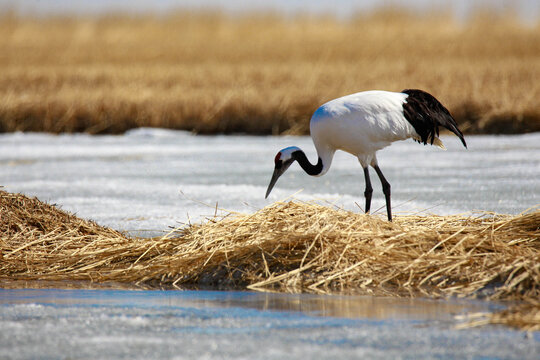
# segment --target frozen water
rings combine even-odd
[[[0,358],[4,359],[96,359],[103,358],[146,359],[335,359],[361,358],[410,359],[436,358],[537,359],[540,349],[540,332],[527,337],[524,333],[501,327],[490,326],[486,328],[456,331],[454,315],[470,311],[487,311],[489,306],[484,303],[465,301],[438,302],[433,300],[389,299],[357,297],[251,293],[247,292],[79,290],[0,290]]]
[[[268,200],[263,198],[273,170],[273,159],[279,149],[291,145],[301,146],[313,163],[317,158],[310,137],[194,136],[185,132],[144,128],[131,131],[121,136],[57,135],[28,133],[0,134],[0,183],[7,191],[24,193],[59,205],[64,209],[107,226],[149,236],[158,234],[189,221],[198,221],[215,213],[217,207],[231,211],[252,212],[273,202],[293,195],[302,200],[318,199],[358,212],[363,204],[364,179],[358,160],[349,154],[338,152],[329,173],[319,178],[309,177],[296,164],[279,180]],[[377,153],[381,168],[392,185],[393,208],[396,214],[424,211],[429,213],[448,214],[482,210],[516,214],[540,203],[540,133],[512,136],[467,136],[468,149],[463,148],[455,136],[442,136],[448,151],[429,146],[425,147],[411,141],[399,142]],[[376,175],[372,172],[374,195],[372,209],[384,216],[384,198]]]
[[[126,230],[150,229],[156,231],[214,212],[213,205],[229,210],[249,212],[304,189],[297,197],[304,199],[324,199],[350,209],[357,209],[355,202],[363,204],[363,174],[355,157],[338,152],[330,173],[321,178],[310,178],[297,166],[293,167],[280,179],[268,202],[264,200],[264,193],[272,171],[274,154],[281,148],[293,144],[303,147],[314,162],[316,156],[309,137],[276,137],[220,136],[214,137],[192,136],[188,133],[156,129],[139,129],[122,136],[55,135],[37,134],[5,134],[0,137],[0,183],[8,190],[33,195],[60,205],[65,209],[107,225]],[[425,209],[435,213],[456,213],[478,209],[491,211],[517,213],[540,203],[540,134],[516,136],[468,136],[469,150],[462,149],[454,137],[443,138],[449,150],[445,152],[431,147],[424,147],[412,142],[400,142],[380,152],[379,159],[382,168],[393,187],[393,200],[396,211],[412,212]],[[375,183],[374,208],[384,206],[383,195]]]
[[[243,359],[449,358],[482,358],[537,359],[540,352],[540,333],[527,336],[511,329],[491,326],[483,329],[454,330],[456,314],[492,310],[492,303],[304,295],[257,294],[246,292],[69,290],[0,290],[0,359],[114,358]],[[363,205],[364,182],[361,168],[355,158],[345,153],[338,153],[329,173],[321,178],[308,177],[296,164],[280,179],[268,200],[263,197],[273,169],[273,157],[279,149],[291,145],[301,146],[313,162],[316,156],[310,137],[193,136],[188,133],[155,129],[138,129],[121,136],[56,135],[20,133],[0,135],[0,183],[7,191],[25,193],[59,205],[66,210],[115,228],[154,236],[169,228],[215,214],[215,204],[228,210],[252,212],[275,201],[294,195],[301,199],[318,199],[361,212],[354,202]],[[442,137],[449,151],[421,146],[411,141],[397,143],[379,153],[379,162],[392,187],[395,213],[424,211],[442,214],[468,212],[478,209],[507,213],[518,213],[540,202],[540,133],[515,136],[467,136],[468,150],[461,147],[456,137]],[[374,210],[385,205],[378,181],[374,174]]]

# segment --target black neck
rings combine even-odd
[[[317,175],[321,173],[323,168],[323,164],[321,158],[319,157],[316,165],[312,165],[307,158],[304,152],[300,150],[299,151],[295,151],[293,154],[295,160],[297,160],[300,165],[305,172],[309,175],[313,176]]]

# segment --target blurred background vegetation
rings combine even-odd
[[[4,11],[0,17],[0,132],[23,131],[121,133],[131,128],[145,126],[189,130],[197,133],[308,134],[310,116],[318,106],[331,99],[351,93],[372,89],[399,91],[408,88],[421,88],[433,94],[447,106],[465,133],[515,133],[540,131],[540,22],[525,22],[513,13],[478,10],[463,20],[446,10],[422,12],[385,7],[380,9],[344,17],[321,14],[287,15],[271,12],[230,13],[208,10],[188,10],[156,14],[131,13],[127,14],[39,15]]]

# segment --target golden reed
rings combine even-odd
[[[158,18],[149,16],[133,17],[124,16],[34,19],[5,15],[0,18],[0,131],[25,131],[119,133],[134,127],[147,126],[189,130],[199,133],[307,134],[310,115],[321,103],[343,95],[369,89],[401,90],[407,88],[419,88],[429,91],[447,105],[465,133],[514,133],[540,130],[540,26],[526,26],[510,16],[479,15],[462,24],[443,14],[417,16],[398,11],[382,11],[347,21],[321,17],[299,17],[288,19],[269,15],[229,16],[207,13],[180,13]]]

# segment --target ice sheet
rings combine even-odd
[[[272,173],[274,155],[283,147],[294,145],[302,147],[312,162],[316,162],[316,154],[310,137],[195,136],[185,132],[157,129],[141,128],[119,136],[59,135],[20,133],[0,135],[0,183],[7,191],[24,193],[59,205],[64,209],[107,226],[149,236],[156,235],[190,221],[199,221],[215,213],[215,207],[242,212],[252,212],[276,201],[293,195],[302,200],[320,199],[360,213],[363,204],[364,180],[362,170],[356,158],[343,152],[338,152],[329,173],[319,178],[309,177],[295,163],[279,181],[267,201],[263,198]],[[455,136],[442,136],[448,151],[407,141],[398,142],[378,153],[380,167],[391,184],[394,214],[422,212],[449,214],[482,210],[516,214],[540,203],[540,133],[513,136],[467,136],[468,149],[464,149]],[[372,209],[384,216],[384,198],[376,175],[372,170],[372,180],[374,189]]]

